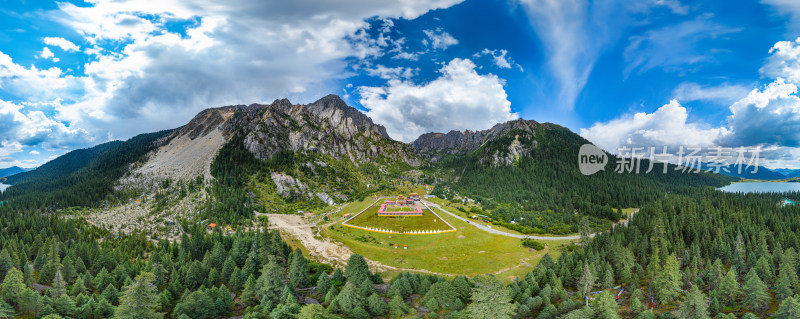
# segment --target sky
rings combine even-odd
[[[386,128],[392,138],[409,143],[422,133],[486,129],[500,122],[521,118],[563,125],[612,153],[623,147],[759,147],[768,167],[800,168],[800,28],[800,2],[790,0],[730,1],[632,0],[585,1],[577,0],[311,0],[280,1],[238,0],[44,1],[0,0],[0,166],[36,167],[71,150],[183,125],[204,108],[236,104],[267,103],[286,97],[294,103],[309,103],[333,92]]]

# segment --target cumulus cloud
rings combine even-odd
[[[60,1],[57,9],[43,14],[63,25],[67,32],[79,35],[85,48],[63,38],[54,36],[42,38],[47,46],[37,56],[58,61],[51,49],[57,47],[68,53],[82,51],[90,57],[79,76],[56,67],[46,69],[18,65],[6,54],[0,51],[0,88],[14,103],[4,101],[0,137],[6,145],[40,145],[46,148],[56,148],[83,143],[100,142],[110,138],[126,138],[142,132],[178,127],[204,108],[229,104],[267,102],[280,97],[289,97],[295,100],[312,100],[331,92],[339,79],[347,75],[348,58],[357,60],[389,53],[399,58],[416,59],[416,53],[403,51],[405,38],[369,38],[365,30],[370,27],[366,19],[383,19],[382,31],[392,29],[391,18],[413,19],[431,10],[448,7],[463,0],[359,0],[339,1],[305,0],[288,2],[235,0],[223,2],[206,0],[182,1],[92,1],[87,7]],[[377,76],[407,78],[417,72],[412,69],[396,70],[387,68],[373,70]],[[451,40],[445,39],[436,46],[452,45]],[[166,25],[178,21],[180,31]],[[22,151],[5,145],[4,150]]]
[[[429,38],[422,41],[426,45],[430,45],[433,49],[437,49],[444,50],[453,45],[458,44],[458,40],[448,33],[440,28],[433,30],[423,30],[424,34]]]
[[[680,146],[706,147],[714,145],[715,141],[721,136],[728,134],[728,130],[724,128],[712,128],[700,123],[692,123],[688,121],[688,111],[676,100],[672,100],[667,104],[663,105],[653,113],[642,112],[631,115],[625,115],[617,119],[604,123],[595,123],[589,129],[580,129],[580,135],[602,148],[610,152],[616,152],[620,146],[657,147],[667,146],[674,149]]]
[[[44,37],[44,43],[48,45],[58,47],[64,51],[73,52],[77,51],[81,48],[72,42],[60,37]]]
[[[512,113],[501,79],[492,74],[480,74],[475,71],[476,66],[471,60],[455,58],[442,67],[440,77],[427,83],[418,84],[398,79],[390,80],[386,87],[360,87],[359,92],[361,96],[360,103],[370,110],[366,114],[387,127],[387,131],[393,138],[408,142],[412,141],[422,134],[429,132],[446,132],[451,130],[486,129],[499,122],[509,121],[518,118],[518,113]]]
[[[800,40],[779,42],[770,50],[771,54],[760,71],[764,77],[774,77],[771,82],[751,90],[732,103],[729,108],[730,112],[724,125],[714,127],[698,122],[690,122],[687,109],[674,100],[652,113],[639,113],[628,115],[603,123],[596,123],[587,129],[581,129],[581,136],[612,152],[622,146],[632,147],[665,146],[675,147],[679,146],[724,147],[736,148],[741,147],[760,147],[765,150],[762,157],[770,161],[767,165],[771,167],[785,167],[800,154],[800,96],[798,92],[800,66],[797,62],[800,45]],[[689,83],[681,86],[675,91],[676,95],[681,95],[687,100],[722,99],[737,94],[742,94],[743,86],[702,87],[696,84]]]
[[[45,59],[50,59],[55,62],[59,62],[59,58],[55,57],[54,53],[47,47],[44,47],[38,57]]]
[[[728,146],[747,146],[764,144],[791,147],[800,147],[800,99],[797,95],[798,88],[795,84],[787,83],[781,78],[761,89],[754,90],[744,98],[731,105],[730,109],[732,114],[728,117],[728,124],[733,134],[720,139],[719,143]]]
[[[23,147],[40,146],[46,149],[62,149],[71,148],[92,141],[91,137],[86,130],[79,128],[72,128],[63,123],[48,118],[43,112],[35,110],[31,111],[24,111],[23,106],[0,100],[0,145],[0,153],[7,155],[23,151]]]

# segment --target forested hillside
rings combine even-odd
[[[15,185],[0,194],[0,201],[9,201],[5,204],[17,209],[33,209],[51,207],[62,208],[72,206],[93,206],[97,205],[108,196],[114,196],[113,187],[119,178],[129,170],[129,165],[140,160],[149,152],[158,146],[159,140],[167,135],[170,131],[163,131],[154,133],[142,134],[123,142],[111,142],[103,144],[94,148],[72,152],[46,164],[36,170],[22,174],[16,175],[9,181]],[[115,194],[124,198],[127,194]]]
[[[670,193],[688,193],[705,186],[719,187],[728,183],[734,179],[728,176],[705,173],[695,174],[676,171],[674,165],[669,165],[666,175],[662,172],[664,164],[656,163],[650,173],[645,174],[649,167],[649,160],[640,161],[640,174],[616,171],[616,159],[609,154],[609,161],[604,170],[590,176],[582,175],[578,168],[578,151],[581,145],[589,142],[563,127],[539,125],[533,131],[514,130],[486,142],[475,150],[463,156],[446,156],[438,164],[441,170],[450,174],[448,186],[455,192],[476,200],[497,218],[508,223],[513,220],[532,229],[515,228],[525,232],[542,232],[561,233],[576,232],[578,223],[582,216],[588,216],[595,223],[607,227],[609,223],[623,217],[616,210],[620,208],[637,207]],[[513,157],[510,165],[494,165],[491,158],[508,157],[513,143],[525,151]],[[437,193],[441,194],[445,188],[440,188]]]

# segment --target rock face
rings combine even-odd
[[[391,160],[405,162],[413,166],[420,165],[420,160],[408,145],[390,139],[384,127],[373,123],[371,119],[361,112],[347,104],[336,95],[329,95],[308,105],[292,105],[287,99],[277,100],[269,105],[251,105],[229,125],[229,131],[242,128],[246,133],[244,145],[255,157],[264,160],[281,151],[293,151],[314,152],[331,156],[338,159],[347,158],[357,164],[379,157],[384,157]]]
[[[535,140],[535,128],[540,127],[547,129],[555,125],[548,123],[542,124],[532,120],[521,119],[498,124],[487,130],[477,131],[452,131],[446,134],[440,133],[429,133],[421,135],[418,139],[411,143],[412,147],[422,156],[434,161],[439,160],[443,155],[452,154],[466,154],[474,151],[489,143],[496,142],[514,132],[515,134],[508,145],[495,145],[485,148],[481,161],[493,166],[510,165],[519,157],[528,155],[538,144]],[[522,141],[532,141],[528,143]]]
[[[211,164],[217,152],[231,136],[223,131],[223,125],[233,117],[235,113],[241,107],[223,107],[207,109],[198,114],[187,124],[177,129],[172,133],[157,141],[160,145],[157,149],[149,154],[146,161],[137,167],[133,167],[130,173],[119,182],[122,186],[153,190],[157,189],[161,181],[169,179],[174,180],[190,180],[202,175],[207,179],[211,179],[210,168]]]

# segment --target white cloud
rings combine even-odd
[[[740,31],[740,28],[731,28],[712,22],[713,15],[700,15],[695,19],[653,30],[647,31],[642,35],[630,37],[630,43],[623,53],[628,63],[624,71],[626,76],[632,72],[642,73],[655,68],[662,68],[668,71],[676,71],[685,72],[688,66],[710,61],[714,50],[700,49],[697,46],[700,41],[717,38]]]
[[[793,41],[781,41],[776,43],[769,51],[771,55],[767,58],[765,63],[760,70],[761,75],[768,78],[783,78],[794,83],[800,83],[800,37]]]
[[[458,40],[448,33],[440,28],[435,29],[437,30],[422,30],[428,38],[428,40],[423,40],[424,45],[430,45],[434,49],[439,49],[444,50],[453,45],[458,44]]]
[[[34,155],[38,155],[41,153],[35,150],[33,150],[29,152],[29,154]]]
[[[621,145],[642,147],[667,145],[673,147],[682,145],[686,146],[761,147],[765,150],[763,157],[768,167],[784,167],[800,153],[800,98],[798,86],[800,64],[796,62],[800,40],[779,42],[771,51],[771,55],[760,72],[766,77],[775,77],[770,83],[751,90],[742,97],[734,101],[729,107],[730,113],[725,124],[715,127],[696,122],[689,122],[687,109],[674,100],[652,113],[638,113],[621,117],[605,123],[596,123],[587,129],[581,129],[581,135],[609,151],[615,150]],[[702,87],[696,84],[691,83],[680,86],[675,90],[676,95],[681,95],[687,100],[708,100],[729,98],[735,95],[740,95],[743,87],[730,85],[718,87]]]
[[[751,89],[743,85],[740,85],[725,83],[719,85],[709,86],[705,86],[690,82],[684,82],[674,89],[672,93],[675,99],[684,103],[694,101],[706,101],[727,103],[731,103],[746,96]]]
[[[78,51],[80,48],[73,43],[63,38],[59,37],[44,37],[44,43],[51,46],[55,46],[65,51],[72,52]]]
[[[631,115],[626,115],[614,120],[604,123],[595,123],[589,129],[580,129],[580,135],[602,148],[610,152],[615,152],[621,146],[658,147],[667,146],[674,149],[680,146],[694,146],[707,147],[713,145],[717,138],[729,133],[726,128],[711,128],[699,123],[688,123],[688,111],[675,100],[671,100],[668,104],[663,105],[653,113],[642,112]]]
[[[688,6],[681,4],[680,1],[676,0],[655,0],[656,5],[664,6],[670,9],[673,13],[677,14],[684,15],[688,13]]]
[[[45,48],[37,56],[57,60],[50,47],[58,47],[68,52],[82,50],[92,58],[82,67],[84,76],[76,76],[57,67],[46,69],[16,64],[7,54],[0,52],[0,87],[15,102],[14,111],[0,114],[14,117],[14,122],[0,123],[0,131],[13,124],[21,133],[10,135],[0,134],[0,139],[19,141],[22,145],[38,142],[43,136],[54,141],[40,141],[44,147],[57,148],[66,145],[68,138],[74,144],[104,141],[110,138],[127,138],[135,134],[180,126],[204,108],[241,103],[267,102],[280,97],[289,97],[296,101],[314,100],[331,92],[348,73],[347,68],[352,61],[388,54],[401,58],[416,59],[417,53],[404,51],[405,38],[370,38],[364,30],[370,26],[365,20],[377,17],[413,19],[431,10],[448,7],[463,0],[352,0],[344,1],[304,0],[285,2],[275,1],[149,0],[143,1],[122,0],[118,1],[91,1],[87,7],[60,1],[58,9],[43,14],[63,25],[66,33],[80,35],[83,48],[61,37],[44,37]],[[376,70],[376,75],[386,77],[410,77],[415,70]],[[187,22],[185,31],[178,34],[167,29],[167,22]],[[379,30],[388,31],[394,26],[391,19],[385,19]]]
[[[501,79],[492,74],[481,75],[476,72],[474,63],[470,60],[456,58],[441,68],[441,77],[424,84],[416,84],[396,79],[390,80],[387,87],[360,87],[361,104],[370,110],[366,114],[386,127],[388,132],[393,138],[408,142],[427,132],[446,132],[451,130],[486,129],[499,122],[509,121],[518,118],[518,114],[512,112]]]
[[[54,53],[47,47],[44,47],[39,55],[40,58],[46,59],[50,59],[55,62],[59,62],[59,58],[55,57]]]
[[[515,67],[521,71],[525,71],[520,65],[515,63],[511,58],[507,56],[508,51],[503,49],[497,50],[489,50],[488,48],[484,48],[482,51],[474,54],[473,57],[478,58],[482,56],[487,55],[491,57],[493,62],[498,68],[505,69],[509,69]]]
[[[800,31],[800,2],[793,0],[761,0],[761,2],[772,7],[777,15],[789,17],[787,23],[789,27],[786,34],[796,35],[796,32]]]
[[[576,99],[584,87],[596,61],[600,53],[620,37],[621,31],[633,24],[631,14],[642,11],[638,2],[627,3],[611,1],[599,1],[591,2],[583,0],[516,0],[521,4],[528,16],[530,22],[543,44],[549,71],[554,79],[555,87],[551,103],[567,110],[573,110]]]
[[[23,106],[0,100],[0,143],[2,147],[1,156],[22,152],[24,146],[40,146],[46,149],[61,149],[75,147],[93,141],[85,129],[69,127],[63,123],[48,118],[43,112],[35,110],[31,111],[26,111]]]
[[[377,76],[381,78],[386,80],[393,79],[403,79],[408,80],[415,76],[420,70],[419,68],[403,67],[398,67],[390,68],[383,65],[378,65],[374,67],[366,69],[367,74],[371,76]]]

